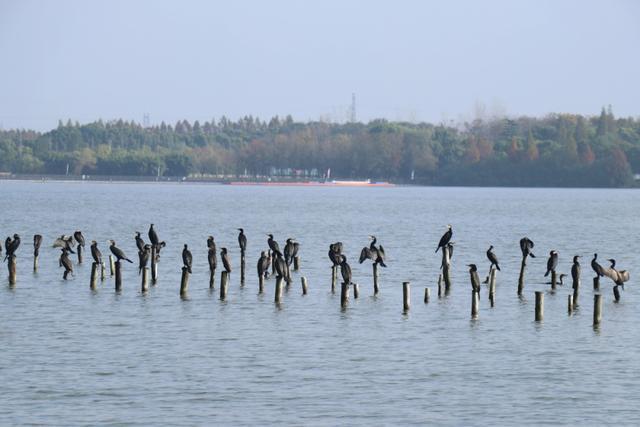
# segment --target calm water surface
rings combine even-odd
[[[0,335],[0,424],[95,425],[367,425],[404,424],[493,425],[534,424],[640,424],[640,295],[635,284],[640,268],[638,240],[640,192],[628,190],[429,188],[270,188],[205,185],[0,182],[0,199],[4,204],[0,235],[21,234],[24,242],[18,252],[18,284],[10,289],[4,264],[0,272]],[[123,292],[116,294],[110,277],[93,293],[89,288],[90,262],[76,267],[75,277],[65,282],[58,264],[59,251],[50,247],[54,237],[81,229],[87,240],[98,239],[104,255],[108,253],[107,239],[112,238],[135,260],[134,230],[146,232],[151,221],[167,244],[159,266],[159,284],[142,296],[135,266],[124,265]],[[279,307],[273,304],[273,280],[266,282],[266,295],[257,295],[256,260],[266,245],[266,233],[273,233],[282,244],[289,235],[301,242],[301,271]],[[533,292],[544,289],[546,256],[551,248],[560,252],[560,271],[569,273],[572,254],[584,254],[581,308],[568,317],[565,304],[571,286],[546,294],[544,323],[534,323]],[[631,269],[631,279],[618,304],[614,303],[609,280],[601,289],[605,296],[602,325],[592,328],[593,295],[589,259],[596,250],[604,258],[616,258],[621,269]],[[483,288],[479,319],[470,320],[470,286],[465,263],[478,263],[483,277],[489,265],[484,253],[491,243],[501,263],[495,308],[490,308]],[[342,240],[362,296],[341,311],[339,297],[330,293],[329,242]],[[234,268],[227,302],[208,290],[206,236],[213,233],[219,246],[228,246]],[[453,292],[439,300],[435,291],[441,257],[433,251],[448,222],[454,226]],[[357,265],[357,257],[369,234],[376,234],[387,252],[389,268],[381,270],[381,294],[373,298],[370,264]],[[517,240],[526,235],[535,241],[538,258],[529,263],[524,300],[516,296],[520,252]],[[179,299],[182,243],[189,243],[195,258],[188,299]],[[246,284],[239,286],[237,227],[244,227],[249,239]],[[32,273],[31,235],[44,235],[38,274]],[[412,309],[403,315],[401,282],[412,283]],[[299,275],[309,278],[309,295],[301,296]],[[425,285],[433,289],[430,304],[421,303]]]

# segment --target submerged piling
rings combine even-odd
[[[182,296],[186,296],[188,288],[189,276],[189,272],[187,267],[183,265],[182,270],[180,289],[180,295]]]
[[[8,258],[8,271],[9,277],[8,275],[9,284],[12,286],[16,284],[17,280],[17,261],[15,253]]]
[[[90,280],[90,289],[94,291],[97,287],[98,264],[99,263],[93,262],[92,264]]]
[[[227,295],[228,285],[228,273],[226,270],[221,272],[220,287],[220,292],[219,296],[220,300],[225,300]]]
[[[613,286],[613,291],[615,302],[619,302],[620,298],[619,286],[618,285],[614,285],[616,286]]]
[[[593,325],[595,326],[599,325],[602,319],[602,294],[598,294],[600,293],[594,295],[594,302],[593,321]]]
[[[210,289],[214,289],[215,287],[215,269],[210,269],[209,282],[209,287]]]
[[[82,264],[83,260],[82,252],[83,246],[79,244],[77,248],[77,254],[78,264]]]
[[[378,265],[375,261],[373,264],[373,277],[374,291],[374,295],[377,295],[379,291],[378,280]]]
[[[442,265],[441,263],[442,271],[442,275],[445,286],[445,294],[449,293],[451,285],[450,271],[451,263],[451,254],[449,245],[445,245],[442,249]]]
[[[496,280],[497,270],[493,265],[490,270],[489,281],[489,294],[490,306],[494,308],[495,302]]]
[[[279,276],[277,276],[275,285],[275,289],[274,302],[277,304],[281,303],[282,297],[282,287],[283,277]]]
[[[598,289],[599,291],[600,280],[599,276],[595,276],[593,279],[593,289],[597,291]]]
[[[245,279],[245,252],[243,251],[241,251],[241,270],[240,279],[241,285],[244,285]]]
[[[331,291],[333,293],[335,293],[336,284],[337,280],[337,271],[338,267],[336,266],[332,266],[332,272]]]
[[[518,282],[518,291],[517,291],[519,296],[522,295],[524,288],[524,279],[526,267],[526,262],[527,256],[523,255],[522,259],[521,264]]]
[[[308,290],[307,280],[306,277],[302,276],[301,279],[302,294],[305,295],[307,294]]]
[[[298,271],[300,267],[300,261],[299,256],[296,255],[293,259],[293,269],[294,271]]]
[[[142,271],[141,286],[141,290],[143,293],[148,291],[148,277],[149,269],[148,267],[144,267]]]
[[[555,270],[552,270],[551,273],[551,289],[554,290],[556,289],[557,279],[557,274]]]
[[[573,310],[573,296],[574,295],[570,294],[568,296],[568,302],[567,306],[568,314],[572,314]]]
[[[430,288],[426,287],[425,286],[424,293],[424,302],[425,304],[429,302],[430,298]]]
[[[544,313],[544,292],[542,291],[536,291],[535,294],[535,321],[539,322],[543,321]]]
[[[156,285],[157,281],[157,250],[156,245],[152,245],[151,252],[151,283],[152,285]]]
[[[116,292],[117,292],[121,291],[122,283],[121,269],[121,265],[120,261],[116,261],[115,264],[115,288]]]
[[[33,262],[33,271],[37,273],[38,267],[39,250],[41,245],[42,240],[42,236],[38,234],[37,234],[33,236],[34,257]]]
[[[438,298],[441,298],[443,294],[442,291],[443,276],[441,272],[438,277],[437,287],[438,291]]]
[[[103,262],[100,263],[101,281],[104,281],[106,276],[106,270],[105,263]]]
[[[113,256],[109,255],[110,274],[110,276],[112,276],[113,277],[115,273],[115,261]]]
[[[359,297],[359,285],[357,283],[353,283],[352,285],[353,287],[353,291],[354,299],[358,299]]]
[[[341,307],[345,308],[348,304],[349,292],[349,283],[345,282],[342,282],[341,287]]]
[[[403,310],[407,312],[410,308],[410,282],[403,282]]]
[[[471,314],[472,319],[473,318],[477,318],[478,317],[479,309],[479,300],[480,300],[479,296],[479,292],[472,290]]]

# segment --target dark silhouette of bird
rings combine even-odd
[[[102,255],[100,250],[99,249],[95,240],[91,240],[91,246],[90,248],[92,257],[95,263],[102,265]]]
[[[15,253],[20,245],[21,241],[20,237],[18,234],[14,234],[12,240],[9,236],[5,241],[5,257],[4,259],[5,261],[13,256],[15,256]]]
[[[142,249],[138,251],[139,259],[139,276],[142,272],[147,266],[151,256],[151,245],[149,244],[145,244]]]
[[[80,247],[84,248],[85,246],[85,241],[84,236],[83,236],[81,231],[77,230],[78,231],[75,231],[73,235],[76,241]]]
[[[53,243],[52,247],[57,248],[67,248],[68,252],[76,254],[73,250],[73,246],[75,245],[74,238],[72,235],[61,235],[61,236],[55,239]]]
[[[34,256],[34,257],[38,257],[39,255],[39,251],[42,241],[42,236],[38,234],[36,234],[33,236]],[[1,251],[1,244],[0,246],[0,253]]]
[[[65,246],[65,248],[62,248],[62,253],[59,259],[59,265],[60,267],[64,267],[65,270],[63,274],[63,280],[67,280],[69,274],[73,274],[73,264],[69,258],[68,255],[68,250]]]
[[[598,253],[594,253],[594,256],[591,262],[591,266],[594,272],[596,273],[597,277],[601,277],[604,276],[604,271],[603,267],[597,262]]]
[[[184,245],[182,253],[182,257],[183,263],[189,273],[192,273],[192,254],[190,250],[189,251],[188,246],[189,245],[185,244]]]
[[[343,280],[343,282],[349,285],[352,283],[352,271],[350,266],[347,261],[347,257],[343,255],[341,255],[341,260],[340,265],[341,269],[341,273]]]
[[[135,237],[136,247],[137,247],[139,252],[142,251],[144,251],[145,242],[144,241],[141,237],[141,233],[138,231],[135,232]]]
[[[274,253],[279,253],[281,254],[279,246],[277,241],[274,239],[273,234],[267,234],[268,238],[269,237],[267,241],[269,247],[272,251]]]
[[[152,246],[156,247],[156,251],[158,249],[160,242],[157,233],[154,228],[154,224],[150,224],[150,227],[148,231],[148,236]]]
[[[269,269],[270,261],[266,251],[262,251],[259,259],[257,265],[257,272],[259,277],[266,277],[267,274]]]
[[[480,293],[480,280],[477,271],[477,266],[474,264],[468,264],[470,276],[470,280],[472,288],[472,291],[475,292]]]
[[[284,279],[288,282],[290,281],[289,279],[287,266],[282,254],[279,252],[274,252],[275,260],[274,258],[275,273],[278,279]]]
[[[114,240],[110,240],[110,249],[112,253],[116,258],[116,262],[120,262],[121,260],[125,260],[129,262],[129,263],[133,263],[124,253],[121,249],[116,246],[116,242]]]
[[[238,241],[241,253],[242,254],[244,254],[246,250],[247,243],[247,239],[245,234],[243,228],[238,228],[237,230],[241,231],[240,232],[238,236]]]
[[[224,246],[223,248],[222,246],[220,254],[222,262],[226,272],[229,273],[232,271],[231,264],[228,255],[227,250]]]
[[[363,247],[361,251],[359,259],[359,263],[363,263],[367,259],[371,259],[374,263],[386,268],[386,264],[384,262],[385,258],[385,254],[384,249],[381,245],[376,247],[377,237],[372,235],[368,237],[372,240],[369,247]]]
[[[558,262],[558,255],[557,251],[553,250],[551,252],[550,250],[550,255],[547,262],[547,270],[544,276],[544,278],[548,276],[550,272],[555,272]]]
[[[333,268],[334,267],[336,267],[340,265],[342,260],[341,251],[342,253],[342,244],[341,242],[338,242],[330,244],[328,254],[330,260],[331,260]]]
[[[500,268],[498,264],[498,260],[496,256],[493,252],[492,249],[493,249],[493,245],[491,245],[487,251],[486,253],[487,257],[491,263],[491,266],[495,266],[498,271],[500,271]]]
[[[289,267],[293,261],[295,248],[295,242],[293,238],[288,238],[284,247],[284,256],[285,262]]]
[[[213,236],[208,236],[207,240],[208,254],[208,260],[210,271],[215,271],[217,267],[217,253],[215,241]]]
[[[628,271],[624,270],[617,271],[616,267],[616,263],[615,259],[609,259],[611,264],[609,268],[603,270],[604,275],[608,277],[613,280],[616,285],[621,287],[624,291],[624,283],[630,279],[630,275]]]
[[[534,242],[532,241],[527,237],[523,237],[520,241],[520,246],[522,253],[523,257],[525,258],[528,256],[535,258],[535,256],[531,251],[534,246]]]
[[[445,246],[451,240],[452,234],[452,227],[451,225],[447,225],[448,229],[447,230],[443,235],[440,240],[437,248],[435,252],[437,253],[439,249]]]
[[[571,268],[572,284],[572,288],[575,289],[579,286],[580,275],[581,271],[581,267],[579,261],[580,256],[576,254],[573,258],[573,263]]]

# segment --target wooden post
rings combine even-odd
[[[215,287],[215,269],[210,269],[209,286],[210,289],[214,289]]]
[[[112,276],[113,277],[115,273],[115,266],[114,259],[112,255],[109,255],[110,272],[110,276]]]
[[[276,304],[282,303],[281,302],[282,298],[282,285],[283,277],[278,276],[276,279],[274,300]]]
[[[332,273],[331,292],[334,293],[335,293],[335,289],[337,280],[337,272],[338,266],[333,266],[332,269]]]
[[[155,245],[152,245],[151,252],[151,283],[152,285],[156,285],[157,281],[157,249]]]
[[[241,251],[241,278],[240,276],[241,285],[244,285],[245,279],[245,255],[244,251]]]
[[[620,298],[620,294],[618,285],[616,285],[613,287],[613,291],[615,302],[619,302]]]
[[[262,275],[259,275],[259,294],[262,294],[264,291],[264,275],[260,274]]]
[[[445,245],[442,249],[442,266],[443,276],[445,287],[445,294],[448,294],[451,286],[450,271],[450,267],[451,263],[449,247]]]
[[[478,317],[479,307],[479,292],[472,290],[472,296],[471,313],[471,317],[474,318]]]
[[[495,298],[496,280],[497,270],[493,265],[490,270],[489,281],[489,294],[490,306],[494,308],[495,302]]]
[[[221,272],[220,293],[220,300],[225,300],[226,298],[228,287],[228,273],[226,270]]]
[[[121,270],[121,265],[120,261],[116,261],[118,262],[115,262],[115,288],[116,292],[120,292],[121,290],[122,285]]]
[[[593,325],[596,326],[600,324],[602,317],[602,294],[595,294],[594,297],[594,304],[593,321]]]
[[[595,290],[599,290],[599,276],[597,276],[593,278],[593,289]]]
[[[535,294],[535,321],[539,322],[543,321],[544,313],[544,292],[542,291],[536,291]]]
[[[82,264],[83,259],[82,254],[82,246],[78,244],[77,251],[78,264]]]
[[[12,286],[16,284],[17,266],[16,254],[9,256],[8,262],[9,284]]]
[[[302,276],[301,278],[302,294],[305,295],[307,294],[308,290],[307,280],[306,277]]]
[[[359,285],[356,283],[354,283],[352,284],[353,288],[354,299],[358,299],[359,297]]]
[[[101,281],[104,281],[106,276],[106,271],[105,264],[106,263],[102,262],[100,264],[101,277]]]
[[[299,256],[295,256],[293,259],[294,272],[299,270],[300,263]]]
[[[574,295],[570,294],[568,296],[568,314],[571,314],[573,311],[573,296]]]
[[[378,265],[377,263],[373,263],[373,273],[374,291],[374,295],[377,295],[379,291],[378,282]]]
[[[182,272],[180,290],[180,295],[182,296],[186,296],[188,288],[189,275],[188,268],[186,267],[182,267]]]
[[[403,310],[407,312],[410,308],[410,282],[403,282]]]
[[[148,278],[149,268],[145,266],[142,272],[141,286],[141,290],[143,293],[148,291]]]
[[[33,271],[36,272],[37,272],[38,268],[38,255],[35,255],[33,261]]]
[[[574,309],[578,307],[579,305],[578,301],[579,299],[579,288],[577,287],[573,289],[573,298],[572,305]]]
[[[523,256],[522,260],[521,265],[518,282],[518,295],[522,295],[524,288],[524,278],[526,266],[526,256]]]
[[[90,288],[91,290],[95,290],[97,286],[98,263],[94,262],[92,264],[90,280]]]
[[[437,282],[438,288],[438,298],[441,298],[442,296],[442,287],[443,277],[442,273],[440,273],[438,279],[438,284]]]
[[[349,284],[350,283],[342,282],[341,289],[341,307],[345,308],[348,304],[348,302],[349,294],[348,296],[349,290]]]
[[[557,271],[553,270],[551,272],[551,289],[554,290],[556,289],[556,285],[557,281],[556,272]]]
[[[424,302],[425,304],[429,302],[430,296],[430,288],[426,287],[425,286],[424,295]]]

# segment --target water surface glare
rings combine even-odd
[[[18,232],[24,240],[18,252],[18,283],[8,287],[6,263],[0,270],[0,376],[4,390],[0,405],[0,424],[95,425],[331,425],[440,424],[458,425],[571,424],[640,424],[639,294],[634,283],[640,269],[637,214],[640,210],[640,191],[624,190],[432,188],[272,188],[182,184],[0,182],[0,194],[4,205],[0,237]],[[54,237],[81,229],[87,240],[97,239],[105,257],[109,252],[106,240],[112,238],[136,262],[134,231],[146,232],[151,221],[167,244],[159,265],[159,283],[143,296],[135,265],[123,265],[123,292],[116,294],[110,277],[93,292],[89,289],[90,254],[66,283],[58,266],[59,251],[50,247]],[[279,307],[273,303],[274,280],[267,280],[265,295],[257,295],[256,262],[261,250],[266,250],[266,233],[273,233],[282,247],[289,236],[300,240],[301,269]],[[543,276],[550,249],[560,251],[560,272],[569,273],[572,255],[583,254],[583,276],[580,307],[571,317],[566,314],[570,284],[545,295],[545,322],[534,323],[534,290],[549,289]],[[599,328],[592,328],[593,293],[589,262],[594,251],[632,272],[620,303],[614,303],[609,279],[603,280],[603,321]],[[356,282],[360,284],[360,298],[341,311],[339,294],[330,294],[329,242],[343,241]],[[484,252],[491,243],[500,261],[495,308],[491,308],[483,286],[478,320],[470,320],[470,287],[466,264],[477,263],[483,279],[489,266]],[[214,234],[219,247],[228,246],[233,267],[227,301],[220,302],[217,289],[209,291],[205,237]],[[449,297],[438,299],[436,285],[441,257],[433,251],[447,224],[453,225],[456,246],[452,268],[453,288]],[[371,263],[356,263],[369,234],[377,235],[388,256],[388,268],[380,270],[381,293],[372,297]],[[524,299],[516,297],[520,252],[517,241],[526,234],[535,242],[536,259],[529,261]],[[179,298],[182,244],[188,243],[195,258],[187,299]],[[243,226],[248,237],[247,280],[241,288],[237,228]],[[33,274],[31,238],[36,232],[44,236],[38,273]],[[412,282],[411,311],[402,313],[402,281]],[[308,277],[309,295],[301,296],[300,275]],[[431,303],[422,304],[425,285],[431,287]]]

